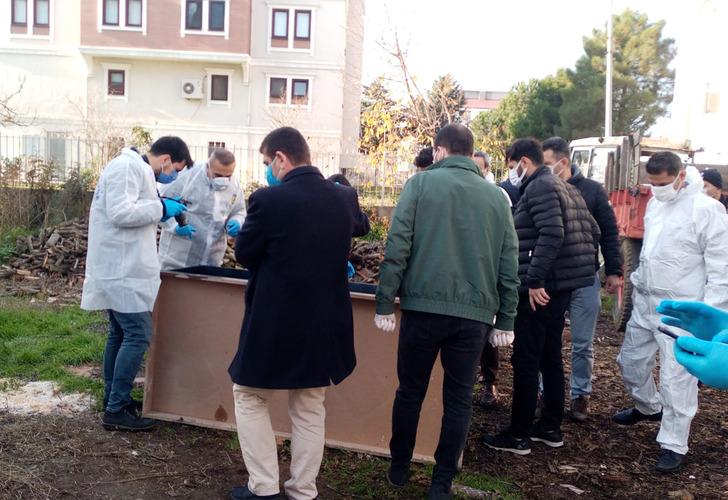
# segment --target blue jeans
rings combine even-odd
[[[579,289],[573,291],[569,311],[572,348],[572,361],[570,382],[572,399],[582,396],[590,395],[592,391],[593,347],[593,340],[597,322],[601,307],[601,300],[600,296],[601,282],[597,273],[594,283],[590,286]]]
[[[436,464],[433,471],[433,484],[449,491],[453,478],[457,473],[459,460],[464,448],[472,414],[472,396],[477,367],[489,327],[484,323],[456,317],[413,311],[403,311],[399,337],[397,369],[399,382],[393,407],[391,447],[392,469],[408,469],[414,450],[421,407],[427,391],[433,367],[439,353],[444,371],[443,388],[443,402],[444,410],[439,442],[435,455]]]
[[[132,402],[131,392],[135,378],[141,365],[152,334],[152,312],[132,313],[124,313],[108,310],[109,320],[109,333],[104,354],[104,360],[105,398],[108,402],[105,410],[114,413],[121,411],[124,407]]]

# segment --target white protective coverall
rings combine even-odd
[[[634,400],[636,409],[645,414],[654,414],[662,410],[663,415],[657,440],[661,447],[682,454],[686,454],[691,421],[697,410],[697,380],[676,362],[673,352],[673,339],[657,331],[661,319],[655,309],[662,300],[701,301],[722,309],[728,309],[728,220],[720,203],[702,193],[702,180],[697,169],[688,166],[686,177],[688,184],[672,202],[660,202],[653,197],[648,203],[645,219],[645,231],[639,266],[631,275],[633,286],[633,311],[627,326],[624,341],[618,359],[626,388]],[[660,353],[660,388],[658,393],[652,374],[658,349]]]
[[[97,184],[90,210],[86,269],[81,306],[85,310],[112,310],[123,313],[136,313],[152,311],[160,283],[160,268],[157,256],[156,237],[157,224],[163,215],[163,206],[158,196],[155,177],[152,169],[139,154],[129,149],[124,149],[120,155],[109,163],[103,171]]]
[[[221,266],[227,246],[226,235],[226,225],[229,220],[236,220],[242,227],[245,217],[245,201],[238,177],[233,175],[227,188],[217,191],[207,173],[207,162],[197,164],[190,168],[182,171],[174,182],[160,187],[160,193],[167,198],[181,196],[187,203],[187,220],[196,230],[191,239],[175,234],[176,222],[174,217],[162,224],[162,232],[159,244],[159,259],[162,270],[169,270],[202,265]]]

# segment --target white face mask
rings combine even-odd
[[[668,203],[675,200],[679,193],[679,189],[674,188],[674,183],[663,186],[651,186],[651,190],[654,197],[659,201]]]
[[[517,171],[521,164],[520,160],[517,165],[513,168],[508,170],[509,180],[514,187],[520,187],[524,178],[526,174],[526,170],[524,169],[521,175],[518,175]]]
[[[230,178],[226,177],[217,177],[212,179],[212,183],[213,187],[216,191],[220,191],[225,189],[229,187],[230,185]]]

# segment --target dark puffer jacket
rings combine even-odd
[[[585,178],[581,172],[575,165],[571,167],[572,177],[567,181],[579,190],[590,212],[599,226],[601,232],[600,245],[602,254],[604,258],[606,275],[622,275],[622,259],[619,242],[619,235],[615,213],[609,202],[608,196],[603,186],[594,180]],[[596,270],[600,267],[598,258],[596,264]]]
[[[519,277],[521,281],[520,294],[532,289],[544,288],[548,291],[570,291],[593,284],[595,272],[594,265],[600,231],[578,190],[551,173],[547,167],[543,166],[526,179],[521,187],[521,197],[514,216],[514,221],[519,240]]]

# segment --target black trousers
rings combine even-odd
[[[472,395],[477,365],[481,355],[488,326],[484,323],[455,317],[403,310],[399,339],[397,368],[399,383],[393,407],[391,448],[392,468],[408,468],[413,455],[421,407],[427,391],[432,369],[439,353],[444,371],[443,388],[443,401],[444,411],[439,441],[435,456],[436,464],[433,471],[433,484],[449,487],[458,469],[458,463],[464,448],[472,414]]]
[[[480,361],[481,372],[483,377],[483,384],[486,386],[496,385],[498,381],[498,373],[500,365],[500,357],[498,348],[493,346],[486,338]]]
[[[528,295],[520,295],[515,326],[515,335],[512,358],[513,370],[513,399],[510,432],[515,436],[521,438],[529,436],[536,409],[539,383],[538,376],[540,370],[543,377],[543,409],[540,424],[544,430],[555,430],[560,428],[563,419],[565,395],[562,353],[562,334],[565,322],[564,317],[570,301],[571,292],[552,292],[547,307],[537,306],[536,311],[531,310]]]

